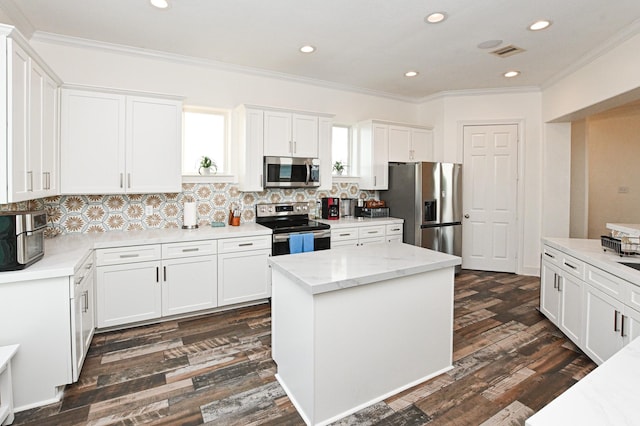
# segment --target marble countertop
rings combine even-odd
[[[526,421],[526,426],[570,425],[637,425],[640,411],[637,405],[637,387],[640,380],[640,339],[636,339],[614,355]]]
[[[355,247],[346,247],[339,250],[327,250],[289,255],[270,257],[269,261],[272,267],[280,271],[288,277],[302,286],[311,294],[317,294],[378,282],[384,280],[436,270],[461,264],[461,258],[411,245],[400,243],[381,243]]]
[[[541,241],[551,247],[565,252],[570,255],[620,278],[640,286],[640,271],[634,269],[620,264],[619,262],[640,263],[640,257],[634,256],[628,256],[622,257],[611,251],[603,251],[600,240],[592,239],[549,238],[546,238]]]
[[[271,229],[254,223],[247,223],[240,226],[210,227],[201,227],[193,230],[173,229],[156,229],[136,231],[112,231],[104,233],[86,234],[68,234],[45,240],[45,256],[39,261],[21,271],[0,272],[0,284],[14,282],[73,275],[77,269],[92,249],[96,249],[153,244],[171,243],[192,241],[266,235],[271,235]]]
[[[346,218],[341,218],[337,220],[330,220],[326,219],[316,218],[317,221],[323,223],[330,225],[332,229],[337,229],[349,227],[361,226],[378,225],[397,224],[401,224],[405,221],[403,219],[390,217],[378,218],[364,218],[348,217]]]

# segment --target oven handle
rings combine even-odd
[[[275,243],[279,242],[288,241],[290,234],[304,234],[308,232],[292,232],[294,233],[273,234],[273,242]],[[325,230],[309,231],[314,234],[314,239],[330,237],[331,233],[329,228],[329,230]]]

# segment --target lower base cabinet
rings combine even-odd
[[[268,264],[268,259],[271,254],[271,238],[268,236],[256,238],[235,238],[218,241],[218,306],[223,306],[271,297],[271,276]]]
[[[162,315],[165,316],[191,312],[206,309],[217,307],[217,264],[215,255],[179,259],[163,260],[162,305]]]
[[[361,225],[348,228],[342,228],[332,229],[331,234],[331,247],[335,248],[348,246],[352,247],[387,242],[402,242],[403,234],[403,224],[389,224],[385,225]]]

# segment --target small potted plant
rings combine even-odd
[[[199,174],[202,175],[208,175],[214,173],[214,175],[217,171],[217,167],[215,163],[210,158],[206,156],[202,156],[200,162],[200,166],[198,170]]]
[[[342,175],[347,165],[340,161],[336,161],[333,165],[333,169],[336,173],[338,175]]]

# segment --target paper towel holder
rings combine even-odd
[[[195,225],[182,225],[181,229],[196,229],[198,228],[198,224],[193,224]]]
[[[182,229],[197,229],[198,227],[197,220],[196,203],[192,201],[184,202],[183,221]]]

